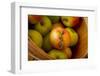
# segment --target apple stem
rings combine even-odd
[[[40,24],[43,25],[44,24],[43,20],[40,20]]]

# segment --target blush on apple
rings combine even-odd
[[[73,46],[77,44],[78,40],[78,35],[74,29],[70,28],[66,28],[66,29],[69,33],[71,38],[71,42],[70,46]]]
[[[38,15],[28,15],[28,19],[29,23],[34,24],[38,23],[39,22],[40,22],[42,17]]]
[[[79,26],[80,21],[80,17],[75,17],[71,16],[73,17],[69,16],[61,16],[61,20],[64,25],[70,27],[74,27]]]
[[[50,42],[52,46],[53,47],[57,49],[63,49],[69,46],[70,46],[70,42],[71,42],[70,36],[68,31],[61,27],[56,27],[58,28],[53,29],[50,34]]]

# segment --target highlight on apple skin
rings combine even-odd
[[[49,56],[55,59],[67,59],[68,58],[66,54],[62,51],[60,50],[54,49],[49,52],[48,53]]]
[[[70,36],[68,31],[61,27],[56,27],[58,28],[53,29],[50,34],[50,42],[52,46],[53,47],[57,49],[63,49],[70,46],[71,41]]]
[[[49,18],[45,16],[42,16],[42,17],[41,21],[37,23],[34,27],[34,29],[38,31],[39,32],[44,36],[49,32],[50,32],[50,31],[52,28],[52,24]]]
[[[80,21],[80,17],[67,16],[61,16],[61,20],[64,25],[70,27],[74,27],[79,26]]]
[[[41,34],[38,32],[34,30],[29,30],[28,33],[29,36],[36,45],[41,48],[43,43],[43,39]]]
[[[71,38],[71,42],[70,46],[73,46],[77,44],[78,40],[78,34],[76,33],[74,29],[70,28],[66,28],[66,29],[69,33]]]

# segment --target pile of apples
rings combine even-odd
[[[78,40],[79,39],[78,34],[74,29],[74,28],[77,29],[80,23],[80,17],[66,16],[44,16],[40,15],[42,16],[38,15],[28,15],[28,26],[29,28],[28,35],[37,46],[41,48],[47,53],[48,53],[49,56],[56,59],[68,59],[72,58],[72,52],[71,47],[75,46],[77,44]]]

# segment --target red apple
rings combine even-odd
[[[61,19],[62,23],[66,26],[71,27],[75,27],[79,25],[80,21],[80,17],[67,16],[62,16]]]
[[[70,36],[68,31],[61,27],[57,27],[51,31],[50,36],[50,40],[52,47],[56,48],[57,49],[63,49],[69,46],[70,46],[71,41]]]
[[[38,15],[28,15],[28,19],[29,23],[34,24],[35,24],[41,21],[42,17]]]

